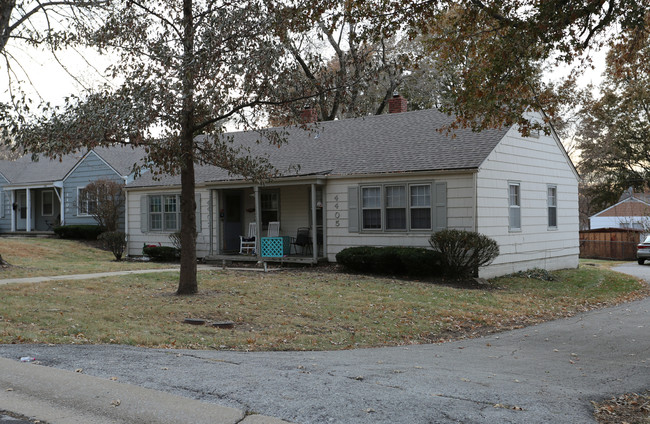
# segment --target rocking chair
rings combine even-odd
[[[256,246],[256,222],[250,222],[248,229],[248,236],[240,236],[240,249],[239,253],[242,254],[246,253],[247,254],[254,254]]]

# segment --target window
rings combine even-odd
[[[519,183],[509,183],[509,230],[521,230],[521,206],[520,191],[520,187]]]
[[[548,228],[557,228],[557,186],[548,186],[547,191],[547,196],[548,218]]]
[[[178,223],[179,221],[178,213],[180,209],[178,206],[178,200],[176,196],[164,196],[164,229],[169,230],[177,230],[179,227]]]
[[[381,229],[381,187],[362,187],[362,217],[363,229]]]
[[[47,190],[42,192],[42,200],[41,204],[42,208],[42,216],[52,216],[53,214],[53,207],[54,209],[53,200],[53,193],[51,190]]]
[[[386,216],[386,230],[406,230],[406,186],[385,186]]]
[[[410,188],[410,203],[411,225],[411,229],[431,229],[431,189],[430,185],[412,185]]]
[[[179,195],[153,195],[149,197],[149,229],[152,231],[168,231],[172,232],[180,229],[180,218]]]
[[[406,184],[389,184],[378,186],[371,186],[361,187],[361,208],[360,217],[362,230],[384,230],[388,231],[429,230],[434,229],[434,206],[433,183],[416,183]],[[440,219],[436,218],[441,228],[446,227],[446,183],[436,183],[442,190],[438,196],[439,213]]]
[[[263,228],[267,227],[269,222],[280,221],[279,204],[279,192],[276,190],[270,190],[266,191],[262,191],[260,194],[261,210],[261,216]]]
[[[97,197],[95,193],[90,193],[84,188],[78,188],[78,203],[77,207],[78,211],[78,215],[84,216],[94,215],[97,210]]]

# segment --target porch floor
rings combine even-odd
[[[0,237],[35,237],[52,238],[57,236],[53,231],[16,231],[12,232],[8,231],[6,232],[1,232]]]
[[[306,264],[316,264],[322,261],[326,261],[326,258],[322,257],[315,259],[310,256],[301,256],[269,257],[261,257],[253,255],[246,255],[234,253],[235,254],[217,254],[209,255],[203,258],[204,262],[210,264],[219,264],[233,262],[256,262],[279,263]]]

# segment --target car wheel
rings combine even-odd
[[[638,260],[638,264],[640,265],[644,265],[645,259],[643,259],[639,258]]]

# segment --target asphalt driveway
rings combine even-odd
[[[82,369],[83,373],[105,378],[116,377],[120,381],[301,423],[535,423],[561,422],[593,423],[591,401],[625,392],[645,390],[650,387],[650,300],[646,299],[527,328],[482,338],[441,344],[331,352],[270,352],[256,353],[176,350],[155,350],[121,346],[88,346],[0,345],[0,356],[16,359],[28,355],[34,356],[44,365],[70,370]],[[630,269],[650,280],[650,266],[635,265]]]

